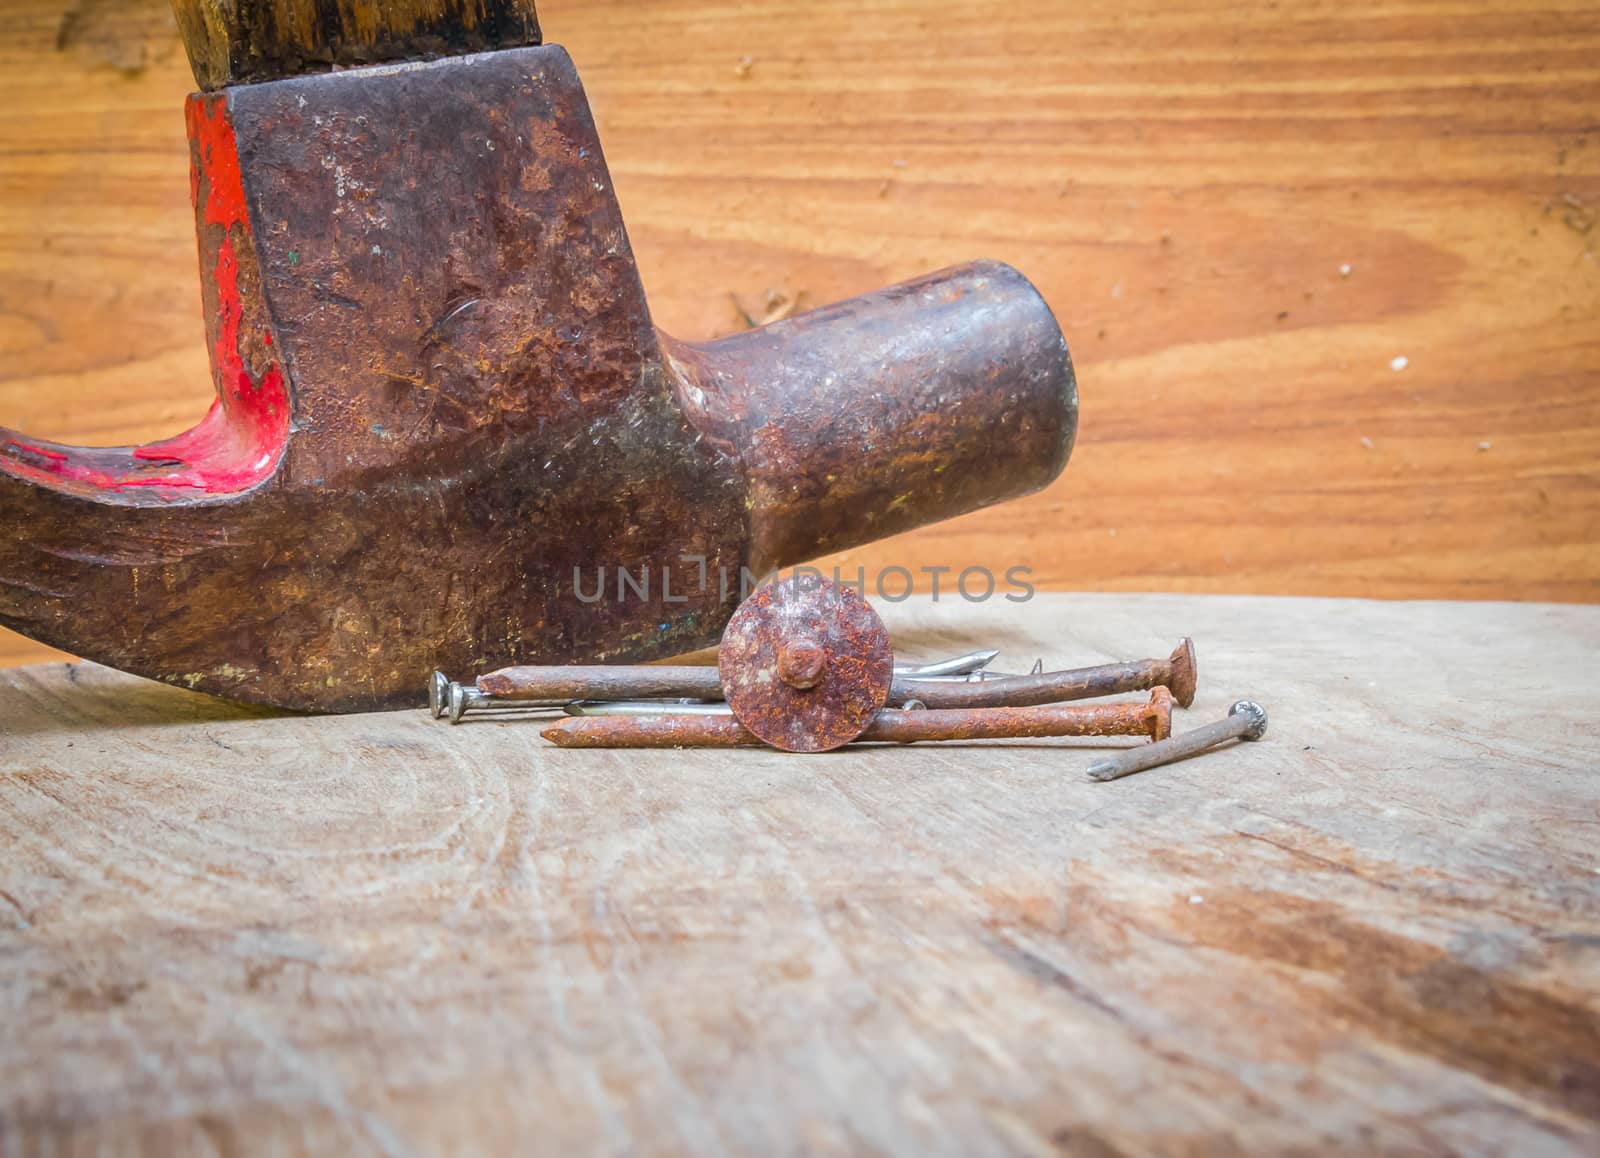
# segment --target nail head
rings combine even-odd
[[[1268,717],[1264,708],[1256,702],[1246,700],[1237,702],[1230,708],[1229,715],[1248,715],[1254,718],[1249,729],[1241,735],[1241,739],[1252,741],[1258,740],[1265,734],[1268,724]]]

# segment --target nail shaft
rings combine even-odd
[[[934,678],[969,675],[987,668],[999,654],[999,649],[984,649],[945,660],[919,665],[895,665],[895,676],[907,678]]]
[[[650,718],[670,715],[675,716],[732,717],[732,710],[724,703],[687,703],[672,701],[622,701],[614,702],[590,701],[565,704],[565,714],[574,717],[592,718],[599,717],[617,717]]]
[[[1004,706],[1031,706],[1075,701],[1161,687],[1168,687],[1179,707],[1188,707],[1193,701],[1197,679],[1197,667],[1192,641],[1185,638],[1167,659],[1153,659],[972,683],[948,683],[936,681],[897,680],[891,696],[891,704],[917,697],[931,709],[980,708]]]
[[[1172,697],[1165,688],[1156,688],[1149,703],[1099,705],[1088,707],[1043,706],[940,710],[882,711],[859,739],[865,742],[909,743],[939,741],[1130,735],[1147,735],[1158,741],[1170,734]]]
[[[712,666],[619,666],[512,667],[480,677],[476,682],[479,691],[497,700],[559,700],[565,702],[588,700],[631,700],[661,698],[723,699],[718,667]]]
[[[907,743],[966,740],[1087,736],[1146,735],[1158,740],[1170,734],[1172,698],[1165,688],[1156,688],[1148,703],[1066,707],[1060,706],[964,711],[906,711],[887,709],[879,712],[860,739],[866,742]],[[540,735],[563,748],[699,748],[760,746],[760,741],[730,716],[676,714],[649,716],[588,716],[565,719],[548,727]]]
[[[1232,706],[1229,716],[1223,720],[1143,748],[1131,750],[1098,760],[1089,766],[1088,774],[1091,779],[1104,782],[1118,779],[1132,774],[1192,757],[1233,739],[1252,741],[1260,738],[1267,729],[1267,714],[1261,706],[1251,701],[1240,701]]]
[[[592,716],[567,718],[541,731],[543,738],[563,748],[626,748],[631,749],[764,747],[763,742],[730,715],[724,716],[688,715],[668,715],[644,717]]]
[[[896,679],[902,682],[902,686],[911,683],[920,684],[925,682],[948,683],[983,683],[1003,680],[1027,678],[1017,673],[998,672],[987,670],[975,670],[970,672],[938,675],[911,674],[897,673]]]

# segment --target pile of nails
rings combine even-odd
[[[428,690],[431,714],[457,723],[476,709],[560,709],[565,717],[542,730],[542,737],[563,748],[661,748],[765,746],[788,752],[823,752],[862,742],[904,743],[1076,736],[1143,736],[1152,742],[1093,762],[1087,773],[1092,780],[1108,781],[1191,756],[1232,740],[1257,740],[1266,730],[1266,712],[1252,700],[1236,703],[1223,721],[1174,738],[1171,733],[1172,706],[1189,707],[1195,696],[1198,670],[1192,640],[1184,639],[1168,657],[1046,673],[1041,661],[1026,675],[991,671],[999,652],[987,649],[920,666],[895,664],[886,628],[855,590],[808,574],[765,583],[735,613],[722,637],[717,666],[553,666],[509,668],[481,676],[468,687],[435,672]],[[1147,702],[1084,706],[1075,702],[1137,691],[1151,692]]]

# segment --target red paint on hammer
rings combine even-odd
[[[185,115],[196,161],[191,172],[191,191],[201,224],[222,230],[212,277],[217,299],[217,336],[213,354],[219,396],[197,426],[172,438],[125,452],[28,442],[0,430],[0,471],[44,485],[67,483],[114,491],[140,487],[174,498],[197,491],[212,495],[237,494],[266,480],[275,469],[289,438],[290,403],[287,379],[275,360],[257,378],[247,365],[242,343],[245,311],[236,246],[252,244],[237,144],[223,97],[196,96],[189,100]],[[264,330],[255,335],[263,349],[272,347],[271,333]]]

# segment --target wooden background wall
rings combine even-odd
[[[1083,432],[1072,468],[1048,493],[853,554],[847,565],[1030,565],[1041,587],[1592,601],[1600,588],[1600,5],[1593,0],[1280,0],[541,0],[547,36],[571,49],[587,82],[658,323],[685,337],[713,336],[773,313],[816,305],[978,255],[1010,260],[1036,281],[1062,319],[1080,371]],[[180,105],[192,82],[164,0],[0,0],[0,424],[55,439],[114,445],[169,434],[197,419],[209,401]],[[42,659],[44,650],[5,636],[0,663]]]

